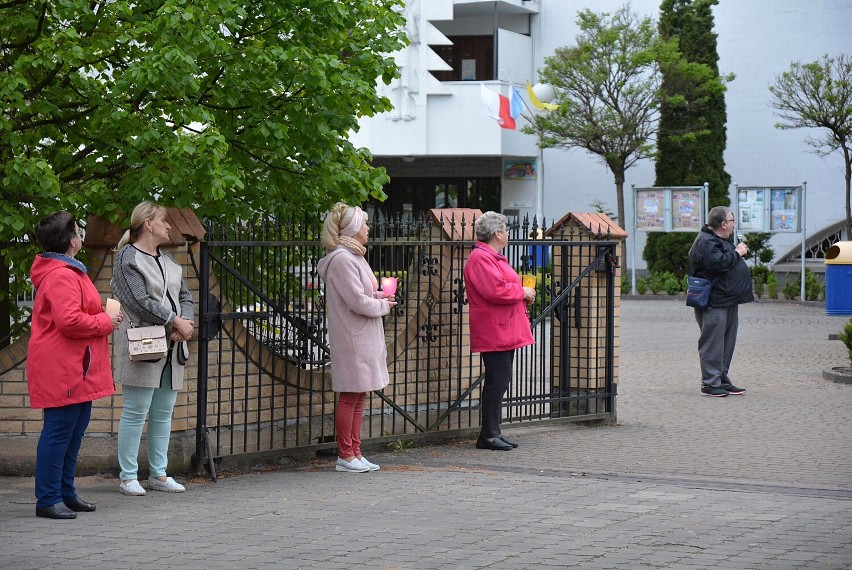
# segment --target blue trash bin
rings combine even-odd
[[[830,247],[825,256],[826,271],[825,276],[825,300],[826,314],[833,316],[852,316],[852,241],[841,241]]]
[[[549,263],[549,246],[541,245],[529,245],[529,260],[528,264],[529,268],[546,268]]]

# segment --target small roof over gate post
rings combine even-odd
[[[181,246],[196,243],[202,240],[207,232],[191,208],[166,208],[166,220],[170,226],[168,243],[163,245],[167,247]],[[94,247],[114,248],[117,244],[126,229],[99,216],[89,216],[87,220],[85,246]]]
[[[482,211],[478,209],[462,208],[434,208],[429,210],[429,215],[433,221],[441,226],[444,240],[459,241],[475,240],[474,227],[474,221],[483,215]]]
[[[610,219],[606,214],[594,212],[595,213],[581,212],[568,212],[546,232],[547,237],[552,237],[555,230],[566,225],[571,225],[584,228],[588,233],[597,235],[601,239],[606,239],[621,240],[628,237],[627,232]]]

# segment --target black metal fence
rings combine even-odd
[[[261,223],[230,227],[210,225],[201,249],[201,294],[196,462],[212,465],[214,458],[288,449],[334,447],[334,396],[331,386],[323,287],[315,268],[324,253],[318,241],[320,223],[305,223]],[[479,426],[479,399],[482,370],[479,355],[470,353],[463,264],[473,245],[472,221],[451,212],[416,225],[392,222],[371,226],[367,257],[377,276],[398,276],[397,307],[385,320],[390,386],[370,395],[365,406],[364,438],[398,441],[416,433],[463,430]],[[516,351],[515,379],[505,400],[504,423],[534,422],[558,418],[615,420],[615,300],[617,243],[591,229],[568,225],[546,229],[527,223],[514,223],[506,255],[521,274],[534,281],[539,293],[529,315],[536,344]]]

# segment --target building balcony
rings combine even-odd
[[[442,83],[446,93],[422,98],[426,105],[400,106],[397,98],[394,111],[361,120],[361,131],[351,134],[350,140],[357,146],[369,148],[374,156],[396,157],[461,156],[482,157],[486,156],[531,157],[537,156],[536,136],[524,134],[519,130],[528,123],[523,115],[517,119],[518,131],[501,128],[495,119],[487,114],[481,98],[481,84],[508,97],[511,93],[508,82],[492,81],[452,81]],[[522,98],[526,101],[526,94],[519,89]]]

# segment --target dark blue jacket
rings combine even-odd
[[[689,252],[689,257],[692,267],[692,275],[712,280],[718,277],[719,280],[711,293],[709,308],[721,308],[753,301],[753,287],[750,272],[744,260],[735,250],[735,245],[730,241],[719,237],[706,225],[698,234]]]

